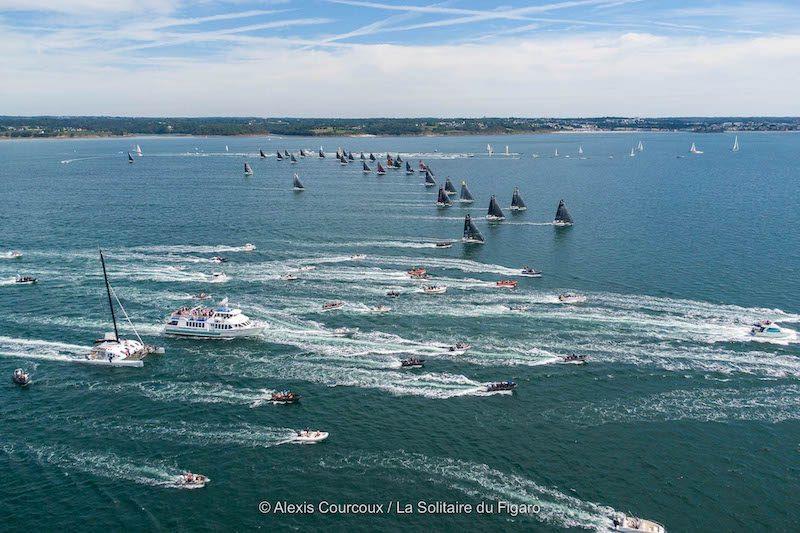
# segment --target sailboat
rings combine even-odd
[[[431,173],[427,170],[425,172],[424,183],[425,187],[432,187],[436,185],[436,183]]]
[[[283,155],[282,154],[278,149],[276,152],[277,161],[278,160],[280,161],[284,159]]]
[[[370,173],[371,171],[370,167],[367,165],[365,161],[362,161],[363,174],[364,173]]]
[[[289,154],[288,150],[284,149],[284,157],[290,157],[290,152]]]
[[[690,149],[690,153],[698,155],[701,154],[703,154],[703,151],[698,150],[694,142],[693,142]]]
[[[137,156],[141,157],[142,155],[142,151],[141,147],[137,144],[136,146],[136,150]]]
[[[630,155],[629,153],[630,157],[634,157],[636,156],[635,149],[633,148],[631,148]]]
[[[484,237],[476,227],[472,221],[471,217],[468,213],[465,217],[463,235],[462,242],[466,243],[477,244],[483,244],[485,241]]]
[[[554,153],[554,157],[559,157],[559,153],[557,148],[556,148]]]
[[[496,200],[496,198],[493,194],[490,198],[489,208],[486,216],[487,220],[494,221],[500,221],[506,219],[501,209]]]
[[[449,198],[449,197],[445,191],[444,187],[440,187],[439,189],[437,201],[436,203],[437,207],[443,208],[446,207],[451,207],[452,203]]]
[[[513,211],[523,211],[527,209],[527,207],[524,202],[520,194],[518,187],[515,187],[512,196],[511,207],[509,208]]]
[[[229,149],[228,145],[225,145],[225,151],[228,152],[229,152]]]
[[[394,167],[394,161],[390,154],[387,154],[387,166],[391,168],[392,167]]]
[[[577,154],[578,153],[579,155],[583,155],[584,152],[582,146],[579,146]]]
[[[373,153],[370,153],[369,157],[370,161],[376,161],[376,158]]]
[[[340,165],[345,166],[349,164],[348,160],[346,158],[343,154],[340,154],[339,157]]]
[[[323,147],[321,146],[318,153],[319,158],[325,158],[325,154],[323,150]]]
[[[101,262],[114,331],[105,334],[104,338],[96,340],[94,346],[84,359],[77,361],[82,363],[106,366],[129,367],[142,367],[144,357],[152,353],[160,352],[155,347],[144,344],[142,340],[109,283],[103,254],[100,250]],[[115,313],[114,301],[115,299],[124,316],[136,335],[136,340],[120,338]]]
[[[738,134],[735,138],[734,144],[732,148],[732,152],[738,152],[740,149],[738,138]]]
[[[306,157],[307,155],[304,149],[300,149],[299,153],[300,157]]]
[[[362,151],[360,154],[360,158],[361,160],[365,160],[366,158],[364,153]]]
[[[445,191],[448,196],[454,194],[457,192],[454,186],[449,177],[447,177],[445,182],[444,189]]]
[[[246,161],[244,164],[244,174],[247,176],[253,175],[253,173],[252,169],[248,163]]]
[[[352,153],[353,152],[349,152],[347,157],[349,161],[354,161],[354,157]]]
[[[414,169],[411,167],[409,162],[407,160],[405,163],[406,164],[406,168],[405,171],[407,175],[410,175],[415,173]]]
[[[263,160],[264,159],[266,158],[266,154],[261,149],[259,150],[260,156]]]
[[[475,201],[469,190],[465,181],[461,181],[461,189],[460,193],[459,202],[463,204],[472,203]]]
[[[131,153],[129,151],[128,154],[128,161],[130,164],[134,163],[134,160]]]
[[[385,175],[386,173],[385,169],[382,166],[380,162],[378,162],[377,169],[377,175]]]
[[[574,224],[573,220],[566,208],[563,199],[558,204],[557,210],[554,221],[554,226],[570,226]]]
[[[488,155],[488,156],[492,156],[494,152],[493,148],[492,148],[491,144],[487,144],[487,148],[486,148]]]
[[[296,191],[302,191],[306,189],[300,180],[299,177],[297,173],[296,172],[293,176],[293,190]]]
[[[505,147],[504,155],[509,156],[510,154],[509,147],[507,144]]]
[[[403,161],[398,153],[395,158],[395,161],[398,163],[402,163]]]
[[[298,161],[295,156],[296,155],[292,154],[290,156],[290,160],[292,164],[296,164]]]
[[[396,159],[395,158],[393,168],[396,169],[401,169],[402,167],[400,160]]]
[[[641,139],[638,143],[637,147],[637,151],[642,152],[644,151],[643,141],[642,143]]]

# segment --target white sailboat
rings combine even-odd
[[[507,144],[505,147],[504,155],[509,156],[510,154],[509,147]]]
[[[487,150],[488,156],[492,156],[494,152],[493,148],[492,148],[491,144],[487,144]]]
[[[229,149],[228,145],[225,145],[225,151],[228,152],[229,152]]]
[[[633,147],[630,152],[630,157],[635,157],[636,155],[635,150]]]
[[[637,147],[637,151],[642,152],[644,151],[643,141],[642,143],[641,139],[638,143]]]
[[[690,153],[700,155],[698,154],[703,154],[703,151],[698,150],[694,142],[693,142],[690,149]]]
[[[136,148],[136,152],[137,156],[141,157],[142,156],[142,152],[141,148],[137,143]]]
[[[584,152],[582,146],[579,146],[578,150],[578,154],[581,155],[583,155]]]
[[[740,147],[738,139],[738,134],[735,138],[735,140],[734,144],[732,148],[732,152],[738,152],[740,149]]]
[[[557,147],[554,152],[554,157],[559,157],[559,153]]]

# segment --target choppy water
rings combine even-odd
[[[81,528],[295,527],[440,529],[518,527],[546,530],[606,528],[615,509],[658,520],[672,530],[788,529],[800,520],[796,504],[800,434],[800,345],[797,340],[758,343],[747,334],[751,321],[768,318],[800,331],[798,272],[800,265],[800,136],[777,134],[740,134],[742,152],[731,154],[731,136],[650,133],[508,137],[319,139],[160,138],[0,142],[0,254],[19,248],[24,259],[0,261],[0,373],[26,366],[34,377],[27,391],[1,380],[0,503],[14,511],[5,525],[46,528],[54,522]],[[537,516],[260,516],[257,503],[282,498],[308,502],[462,501],[501,500],[542,505]],[[163,339],[159,327],[164,316],[199,290],[230,299],[252,317],[270,323],[261,339],[219,342]],[[167,347],[138,370],[93,368],[73,364],[109,326],[96,247],[105,248],[113,285],[146,340]],[[343,169],[330,155],[339,146],[428,162],[439,179],[468,180],[476,204],[440,210],[417,174],[363,175],[358,162]],[[506,206],[518,185],[529,209],[494,226],[482,220],[491,193]],[[486,245],[436,250],[434,240],[459,238],[466,212],[475,215]],[[423,295],[404,270],[421,264],[450,289],[444,296]],[[316,426],[332,433],[322,446],[287,446],[293,429]],[[498,290],[493,282],[516,273],[524,264],[545,270],[542,279],[521,279],[517,290]],[[184,469],[204,473],[213,480],[204,490],[177,490],[173,480]],[[321,141],[330,157],[278,162],[276,148],[317,150]],[[482,382],[512,378],[521,384],[513,396],[480,393]],[[263,398],[286,387],[304,395],[298,406],[273,406]],[[577,225],[560,229],[550,225],[559,198],[565,198]],[[569,290],[588,295],[585,306],[560,305],[556,295]],[[474,347],[462,356],[444,355],[440,346],[463,339]],[[560,355],[586,353],[592,362],[584,367],[558,364]],[[399,360],[414,354],[428,360],[422,370],[402,371]],[[320,304],[335,298],[348,302],[342,311],[322,313]],[[356,338],[336,338],[330,330],[344,326],[360,328]],[[16,273],[38,276],[37,286],[14,286]],[[125,153],[139,143],[145,154],[129,166]],[[291,173],[299,173],[308,190],[291,192]],[[311,265],[296,282],[281,281],[281,275]],[[499,152],[508,143],[512,156],[485,155],[487,141]],[[646,150],[632,159],[628,153],[641,137]],[[210,283],[216,269],[231,277],[225,284]],[[208,261],[216,253],[231,259],[222,267]],[[242,162],[250,161],[255,176],[243,177]],[[384,294],[392,288],[405,294],[388,302]],[[385,315],[370,310],[381,303],[393,308]],[[705,154],[689,157],[693,140]],[[243,252],[244,242],[256,243],[256,252]]]

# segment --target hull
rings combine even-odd
[[[563,227],[570,226],[574,225],[572,223],[568,223],[564,222],[554,221],[553,225],[559,227]]]
[[[222,339],[240,338],[245,337],[257,336],[261,334],[266,327],[262,326],[232,330],[223,330],[217,331],[186,327],[174,326],[166,325],[163,334],[182,337]]]
[[[486,218],[489,221],[497,222],[501,221],[505,219],[505,217],[500,217],[491,215],[487,215]]]
[[[97,366],[116,367],[143,367],[145,363],[141,360],[115,360],[111,361],[98,359],[77,359],[76,362],[82,364]]]

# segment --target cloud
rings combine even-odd
[[[0,11],[22,11],[51,12],[73,14],[100,13],[133,13],[138,12],[161,13],[169,13],[175,10],[179,4],[179,0],[0,0]]]

